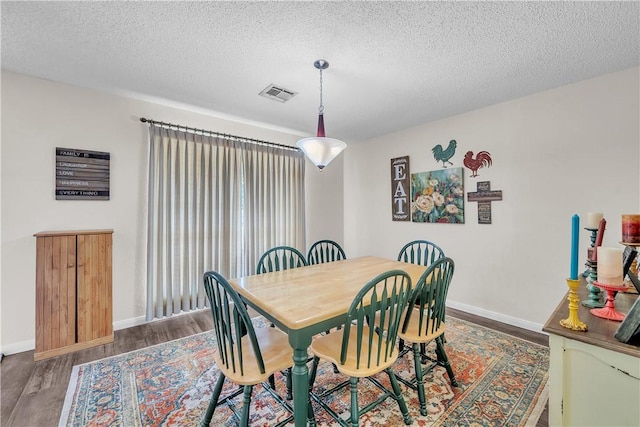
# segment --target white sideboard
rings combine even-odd
[[[636,339],[630,344],[621,343],[614,338],[614,334],[621,323],[594,317],[585,306],[580,305],[578,317],[589,326],[587,332],[572,331],[559,325],[559,320],[568,318],[568,304],[565,297],[542,329],[549,334],[550,359],[549,376],[550,387],[549,394],[549,426],[608,426],[640,426],[640,340]],[[637,295],[619,293],[616,298],[616,307],[622,312],[627,312]],[[587,292],[582,282],[579,294],[581,301],[586,298]]]

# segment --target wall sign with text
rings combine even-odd
[[[391,159],[391,179],[392,217],[393,221],[411,221],[411,202],[410,198],[411,192],[410,171],[409,164],[409,156],[402,157]]]
[[[110,153],[56,147],[56,200],[109,200],[110,158]]]
[[[477,183],[477,191],[467,193],[467,200],[470,202],[478,202],[478,224],[491,224],[492,220],[491,201],[502,201],[502,190],[491,190],[490,183],[489,181],[482,181]]]

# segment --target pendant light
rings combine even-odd
[[[329,67],[329,63],[324,60],[316,60],[313,65],[320,71],[320,102],[319,109],[317,135],[314,137],[305,138],[298,141],[297,145],[304,153],[321,171],[335,158],[348,146],[344,142],[337,139],[325,137],[325,132],[323,114],[324,110],[323,101],[323,86],[322,71]]]

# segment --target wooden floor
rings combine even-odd
[[[0,426],[45,427],[57,425],[64,400],[72,368],[75,365],[134,350],[212,329],[212,323],[208,309],[190,314],[186,314],[122,330],[115,331],[115,342],[37,362],[33,361],[34,352],[30,351],[8,356],[2,359],[0,374],[1,396],[1,411]],[[548,346],[548,336],[532,332],[448,308],[447,313],[461,319],[466,320],[543,345]],[[537,427],[546,427],[548,423],[548,405],[538,422]]]

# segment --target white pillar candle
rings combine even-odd
[[[601,246],[597,248],[597,255],[598,259],[597,264],[597,282],[605,284],[622,286],[623,282],[623,266],[622,262],[623,250],[619,248],[609,247],[603,247]]]
[[[601,213],[587,212],[585,228],[596,229],[598,228],[600,221],[603,217],[603,213]]]

